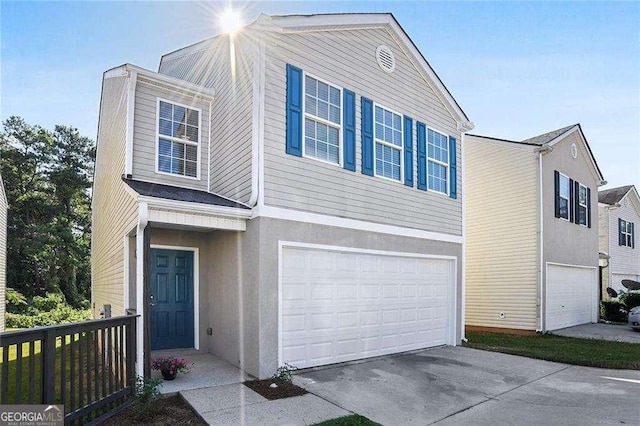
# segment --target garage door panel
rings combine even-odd
[[[301,368],[393,353],[448,343],[449,329],[450,290],[452,285],[452,260],[416,258],[301,248],[284,248],[282,265],[281,330],[282,360]]]
[[[548,264],[546,282],[546,330],[553,330],[591,322],[597,319],[593,317],[594,311],[597,283],[596,269],[576,266]]]

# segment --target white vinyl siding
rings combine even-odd
[[[209,123],[208,116],[209,103],[187,96],[183,96],[139,80],[136,86],[134,122],[133,169],[133,178],[149,182],[189,188],[198,190],[207,191],[208,187],[207,180],[208,172],[207,167]],[[177,174],[161,172],[159,168],[160,162],[159,129],[159,107],[161,101],[168,102],[200,111],[200,141],[198,173],[203,178],[186,178]],[[171,144],[171,149],[185,147],[179,143]],[[166,138],[162,139],[178,142],[181,138]],[[162,150],[163,155],[168,152]],[[178,157],[177,151],[174,157]]]
[[[535,330],[537,314],[537,279],[538,253],[537,228],[538,221],[537,172],[538,166],[537,155],[527,150],[484,141],[480,138],[465,135],[465,150],[467,193],[466,216],[466,325]],[[517,196],[517,203],[512,202]],[[504,318],[499,317],[504,312]]]
[[[258,95],[258,88],[254,87],[253,60],[258,43],[253,39],[247,38],[247,33],[240,33],[235,36],[234,42],[236,59],[234,68],[230,63],[231,52],[228,36],[221,36],[201,43],[203,48],[183,56],[178,55],[161,60],[159,72],[168,75],[213,89],[215,93],[210,115],[203,111],[202,118],[204,130],[211,118],[210,180],[212,192],[243,202],[249,201],[251,193],[252,149],[252,133],[253,107]],[[202,181],[205,182],[207,174],[202,174]],[[205,160],[210,153],[203,153]],[[207,164],[206,159],[203,163],[203,169]]]
[[[125,311],[123,290],[125,254],[123,239],[137,224],[137,203],[133,196],[127,191],[121,177],[125,172],[127,93],[126,77],[104,79],[100,115],[92,206],[92,253],[91,257],[92,277],[92,312],[94,317],[99,317],[98,311],[105,304],[112,304],[112,316],[124,315]]]
[[[614,208],[609,210],[608,235],[610,262],[609,270],[612,276],[611,286],[617,290],[621,289],[620,282],[623,276],[632,276],[640,280],[640,251],[638,248],[638,223],[640,223],[640,202],[635,200],[635,194],[631,193],[621,200],[620,207]],[[630,223],[635,223],[634,229],[635,235],[635,249],[619,245],[618,237],[618,218]]]
[[[305,74],[304,83],[304,133],[303,155],[337,165],[341,164],[341,138],[342,96],[341,89],[314,77]]]
[[[360,30],[277,34],[277,41],[269,35],[264,36],[267,40],[264,147],[264,203],[268,205],[329,215],[457,235],[462,235],[462,200],[466,194],[462,185],[462,167],[458,167],[458,199],[453,199],[428,191],[421,191],[389,180],[362,175],[361,97],[384,102],[384,106],[413,119],[435,127],[461,140],[455,121],[431,88],[420,75],[388,31],[381,29]],[[286,155],[284,142],[286,138],[286,63],[292,64],[313,75],[318,75],[338,86],[356,93],[355,111],[356,119],[356,173],[318,161]],[[383,44],[393,49],[396,59],[396,70],[391,74],[387,74],[379,68],[375,58],[376,47]],[[417,156],[414,148],[413,167],[414,183],[417,179]],[[412,137],[416,142],[415,125]],[[458,165],[461,158],[458,148]],[[357,72],[352,71],[357,63]]]

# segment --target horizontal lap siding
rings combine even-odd
[[[456,129],[456,122],[386,30],[378,29],[294,34],[277,34],[267,41],[265,118],[264,177],[264,201],[268,205],[438,232],[461,235],[461,202],[465,195],[461,182],[461,167],[458,167],[458,199],[408,187],[401,183],[363,175],[361,171],[362,158],[361,143],[360,97],[364,96],[385,107],[414,118],[413,133],[414,146],[413,165],[414,186],[417,181],[417,166],[415,121],[420,121],[458,139],[457,159],[460,165],[460,134]],[[315,76],[356,93],[356,173],[308,158],[295,157],[285,153],[285,130],[286,66],[288,62]],[[391,74],[384,73],[377,65],[374,52],[381,43],[392,49],[396,58],[396,70]]]
[[[96,160],[92,210],[92,303],[94,316],[98,316],[98,310],[105,304],[111,304],[113,316],[124,314],[124,236],[137,224],[137,202],[127,191],[121,177],[125,170],[127,90],[126,77],[118,77],[104,80],[103,86]]]
[[[5,189],[0,182],[0,332],[5,331],[5,310],[6,288],[6,272],[7,228],[7,206],[5,198]]]
[[[465,140],[466,179],[467,183],[466,226],[466,325],[526,329],[535,329],[536,325],[538,245],[537,238],[537,156],[529,151],[479,141],[479,139],[467,136]],[[505,319],[499,319],[500,311],[505,313]]]
[[[133,177],[140,180],[190,188],[207,191],[208,164],[208,149],[209,103],[172,93],[146,83],[139,80],[136,86],[134,121]],[[200,167],[201,179],[198,180],[156,173],[157,117],[157,98],[171,101],[201,110],[201,126]]]
[[[236,40],[235,77],[230,66],[229,38],[221,36],[207,44],[207,49],[170,60],[163,60],[159,72],[213,89],[215,93],[211,114],[211,137],[212,141],[211,158],[211,191],[236,200],[247,202],[251,195],[253,85],[253,53],[242,34]]]
[[[634,207],[632,200],[633,194],[629,194],[625,199],[621,200],[621,207],[610,210],[609,232],[610,256],[610,270],[612,274],[640,275],[640,216]],[[635,248],[619,245],[618,236],[618,218],[634,223],[635,243]]]

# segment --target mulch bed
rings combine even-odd
[[[264,397],[269,400],[273,400],[303,395],[308,393],[306,390],[291,383],[286,382],[279,379],[270,378],[270,379],[259,380],[244,382],[243,384]],[[274,388],[270,387],[273,382],[278,386]]]
[[[100,425],[109,426],[136,425],[171,426],[207,425],[179,395],[175,395],[167,398],[161,398],[155,402],[149,413],[144,419],[138,420],[135,419],[132,409],[128,408],[108,419]]]

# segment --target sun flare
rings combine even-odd
[[[228,34],[233,35],[242,27],[242,18],[240,12],[231,8],[227,8],[219,17],[219,24],[221,28],[224,32]]]

